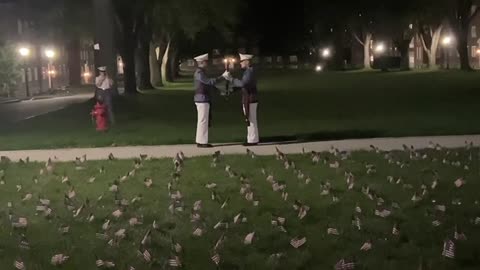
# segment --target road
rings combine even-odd
[[[93,97],[93,93],[84,93],[70,96],[56,97],[47,99],[31,100],[24,101],[16,103],[0,104],[0,123],[11,122],[9,123],[16,122],[31,118],[51,112],[55,111],[60,110],[70,105],[84,102]]]

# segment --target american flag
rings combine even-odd
[[[480,225],[480,217],[476,217],[474,221],[475,225]]]
[[[179,243],[175,243],[174,245],[173,243],[172,249],[175,250],[176,253],[181,253],[183,249],[181,245]]]
[[[372,248],[372,244],[371,241],[367,241],[361,246],[360,250],[363,251],[368,251]]]
[[[361,221],[359,217],[358,216],[354,216],[352,219],[352,225],[356,227],[359,230],[361,230]]]
[[[437,227],[441,225],[441,222],[438,220],[434,220],[432,223],[433,226]]]
[[[449,258],[454,258],[455,256],[455,243],[449,239],[444,241],[442,256]]]
[[[339,233],[337,229],[335,228],[328,228],[327,230],[327,234],[332,235],[339,235]]]
[[[392,231],[392,234],[395,235],[399,235],[400,233],[399,229],[398,228],[397,224],[394,224]]]
[[[214,263],[218,266],[220,263],[221,259],[219,254],[217,253],[215,253],[211,258]]]
[[[177,256],[172,257],[174,258],[169,259],[169,266],[174,267],[181,267],[182,265],[179,257]]]
[[[305,237],[304,237],[300,239],[296,237],[297,238],[293,238],[290,243],[294,248],[298,248],[305,244],[306,242],[307,241]]]
[[[193,233],[193,235],[198,236],[202,236],[203,232],[203,230],[199,228],[196,228]]]
[[[25,270],[26,268],[24,262],[20,260],[15,260],[13,266],[14,264],[14,267],[18,270]]]
[[[30,249],[30,245],[28,241],[25,236],[22,236],[22,238],[19,244],[19,246],[21,249],[28,250]]]
[[[340,261],[335,264],[335,270],[351,270],[355,268],[355,263],[353,262],[347,262],[343,259],[340,260]]]
[[[150,253],[146,248],[143,252],[140,252],[139,250],[139,255],[143,257],[143,258],[147,263],[151,262],[152,258],[151,254]]]

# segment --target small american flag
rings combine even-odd
[[[340,261],[335,264],[335,270],[351,270],[355,268],[355,263],[353,262],[347,262],[343,259],[340,260]]]
[[[298,248],[305,244],[306,242],[307,241],[305,237],[304,237],[300,239],[296,237],[297,238],[293,238],[290,243],[294,248]]]
[[[395,235],[399,235],[400,233],[399,228],[398,230],[398,225],[396,224],[395,223],[392,230],[392,234]]]
[[[480,225],[480,217],[476,217],[474,221],[475,225]]]
[[[144,260],[148,263],[151,262],[152,258],[151,253],[146,249],[140,254],[142,255]]]
[[[181,245],[179,243],[175,243],[174,245],[173,243],[172,249],[175,250],[176,253],[181,253],[183,249]]]
[[[370,251],[368,250],[372,249],[372,245],[371,241],[367,241],[361,246],[360,250],[363,251]]]
[[[219,254],[217,253],[215,253],[211,258],[212,260],[215,264],[216,265],[218,266],[220,263],[221,259]]]
[[[455,256],[455,243],[449,239],[444,241],[442,256],[453,259]]]
[[[359,230],[361,230],[361,221],[359,217],[358,216],[354,216],[352,219],[352,225],[356,227]]]
[[[174,267],[181,267],[182,265],[179,257],[177,256],[172,257],[174,258],[169,259],[169,266]]]
[[[30,249],[30,245],[28,241],[24,235],[22,235],[21,242],[20,240],[19,246],[21,249],[28,250]]]
[[[441,224],[442,223],[438,220],[434,220],[432,223],[433,226],[436,227],[440,226]]]
[[[194,236],[202,236],[203,232],[203,230],[199,228],[196,228],[193,233]]]
[[[13,266],[14,264],[14,267],[18,270],[25,270],[26,268],[24,262],[20,260],[15,260]]]
[[[332,235],[339,235],[339,233],[337,229],[335,228],[328,228],[327,230],[327,234]]]

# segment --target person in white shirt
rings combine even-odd
[[[113,101],[112,103],[113,89],[112,89],[114,82],[109,76],[107,72],[107,68],[104,66],[98,68],[100,74],[95,80],[96,89],[95,98],[101,98],[106,106],[108,114],[108,118],[111,124],[114,124]]]

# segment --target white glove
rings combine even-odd
[[[232,76],[229,71],[225,71],[222,75],[222,77],[229,81],[232,80]]]

